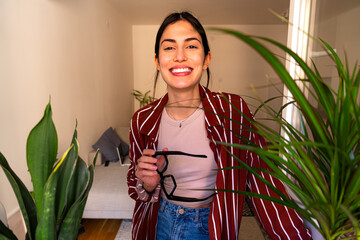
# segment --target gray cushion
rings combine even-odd
[[[118,147],[121,143],[122,142],[120,138],[110,126],[102,135],[99,139],[93,146],[93,147],[96,151],[98,148],[100,152],[103,156],[105,161],[118,161],[119,159],[118,151]]]
[[[124,164],[125,158],[129,153],[129,145],[126,143],[120,138],[120,142],[121,141],[118,147],[119,153],[121,159],[121,163]]]

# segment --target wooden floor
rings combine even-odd
[[[85,232],[81,234],[78,238],[78,240],[113,240],[115,237],[118,231],[119,227],[121,223],[121,219],[83,219],[81,224],[85,227]]]
[[[115,238],[121,223],[121,219],[83,219],[81,224],[85,227],[85,232],[81,234],[78,238],[78,240],[112,240]],[[242,220],[238,239],[247,240],[271,240],[260,228],[254,216],[243,216]]]

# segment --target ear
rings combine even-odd
[[[158,59],[156,56],[156,54],[154,54],[154,58],[156,66],[158,71],[160,71],[160,67]]]
[[[206,70],[208,67],[210,63],[211,59],[211,52],[208,52],[207,56],[205,57],[203,66],[203,70]]]

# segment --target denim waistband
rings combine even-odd
[[[199,217],[201,217],[208,216],[210,211],[210,205],[209,207],[201,208],[189,208],[174,204],[167,201],[166,199],[162,198],[160,200],[160,206],[159,211],[163,212],[166,209],[178,217],[193,217],[195,218],[195,222],[197,222]]]

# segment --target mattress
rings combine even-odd
[[[135,201],[128,196],[128,189],[126,176],[128,171],[128,166],[121,165],[119,162],[112,162],[106,167],[104,165],[96,165],[95,170],[94,181],[88,197],[83,216],[83,218],[122,219],[131,219],[132,217]]]

